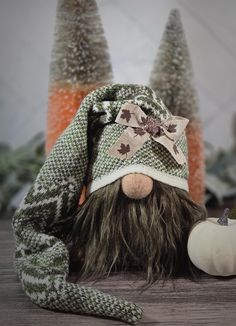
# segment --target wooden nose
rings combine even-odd
[[[137,173],[133,173],[127,175],[123,177],[121,181],[122,189],[125,195],[130,198],[135,199],[141,199],[146,197],[151,193],[153,186],[153,179],[143,174]]]

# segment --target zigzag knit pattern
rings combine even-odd
[[[35,304],[45,308],[110,317],[134,324],[142,317],[142,309],[136,305],[125,300],[90,287],[86,287],[67,281],[69,270],[69,254],[65,242],[65,229],[69,218],[76,209],[78,201],[88,169],[88,125],[91,120],[91,111],[96,104],[105,101],[129,100],[139,93],[155,100],[154,92],[150,88],[140,85],[123,85],[118,84],[102,87],[89,94],[83,101],[74,119],[61,136],[53,148],[48,158],[41,169],[37,178],[13,218],[12,224],[15,240],[15,268],[25,292]],[[186,176],[186,167],[179,172]]]
[[[63,241],[63,227],[66,223],[66,219],[76,208],[87,166],[87,140],[85,136],[87,132],[88,108],[94,103],[94,99],[101,100],[110,92],[115,92],[113,85],[100,89],[92,93],[84,99],[81,108],[73,121],[56,143],[50,155],[43,166],[36,180],[13,217],[12,226],[15,239],[15,268],[24,290],[33,302],[39,306],[49,309],[111,317],[134,324],[142,317],[142,309],[135,304],[109,294],[104,293],[94,288],[81,286],[67,281],[69,270],[69,256],[68,251]]]
[[[65,281],[68,274],[69,259],[67,249],[63,242],[49,232],[46,231],[49,227],[53,219],[58,219],[74,206],[77,202],[72,192],[68,194],[68,189],[72,184],[65,184],[59,187],[57,186],[44,188],[36,182],[26,197],[21,207],[15,215],[13,221],[13,227],[15,232],[16,246],[16,250],[15,255],[16,261],[15,265],[24,290],[33,302],[42,307],[51,309],[113,317],[130,323],[134,323],[141,318],[141,309],[137,306],[124,300],[102,292],[93,288],[81,286]],[[58,230],[53,230],[54,235]]]

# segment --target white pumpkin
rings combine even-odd
[[[221,225],[217,222],[217,218],[208,218],[206,221],[200,222],[194,226],[190,233],[187,246],[189,257],[194,265],[203,271],[211,275],[218,276],[225,276],[236,275],[236,220],[228,219],[228,225]]]

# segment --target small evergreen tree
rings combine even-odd
[[[170,13],[169,17],[162,39],[154,64],[150,80],[150,86],[159,93],[165,104],[174,115],[180,115],[190,119],[196,116],[198,109],[196,92],[193,83],[193,71],[189,52],[179,12],[177,9],[172,9]]]
[[[97,5],[95,0],[58,0],[56,19],[56,23],[50,70],[50,77],[48,109],[46,145],[47,155],[59,136],[68,125],[76,113],[84,97],[92,90],[100,86],[110,83],[112,80],[112,69],[109,57],[108,48],[99,14]]]
[[[175,9],[170,11],[170,14],[154,64],[150,79],[150,85],[161,97],[166,105],[173,115],[179,115],[188,118],[190,121],[186,131],[188,143],[189,157],[189,168],[190,172],[189,179],[189,188],[192,199],[198,202],[202,202],[204,193],[204,172],[205,168],[203,151],[204,152],[201,122],[198,113],[198,104],[196,92],[193,79],[193,71],[189,52],[181,20],[179,11]]]
[[[50,74],[50,78],[51,82],[64,80],[70,83],[79,83],[83,84],[106,83],[112,79],[111,67],[107,44],[104,33],[96,2],[95,0],[58,0],[55,34],[54,39],[54,46],[52,52],[52,56]]]

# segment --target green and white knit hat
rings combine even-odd
[[[89,127],[88,135],[93,135],[89,148],[89,162],[87,176],[88,194],[116,180],[129,173],[142,173],[151,177],[154,179],[188,191],[187,176],[188,178],[188,168],[186,163],[187,149],[185,136],[182,132],[189,120],[179,117],[173,117],[169,112],[160,98],[148,87],[136,85],[114,85],[111,87],[104,87],[92,93],[91,96],[96,102],[88,108],[84,102],[79,110],[90,110],[93,121]],[[160,137],[160,124],[164,125],[164,121],[168,121],[168,128],[164,129],[171,131],[171,126],[175,133],[168,132],[168,136],[177,135],[178,139],[175,141],[169,140],[168,145],[173,149],[181,151],[183,155],[172,155],[162,142],[166,142],[169,139],[165,133]],[[157,134],[156,140],[151,136],[155,130]],[[177,126],[182,127],[181,131],[177,132]],[[154,126],[154,130],[151,130],[150,125]]]
[[[65,227],[68,219],[77,209],[78,200],[84,183],[90,193],[106,185],[127,174],[137,172],[145,174],[155,179],[176,187],[187,190],[188,167],[187,162],[187,147],[184,131],[187,121],[179,117],[173,117],[162,102],[149,87],[138,85],[130,85],[116,84],[103,87],[91,93],[84,99],[74,119],[58,140],[40,171],[38,176],[13,218],[12,225],[15,238],[15,267],[24,290],[34,303],[45,308],[112,317],[134,324],[141,318],[142,311],[140,307],[123,299],[102,292],[94,288],[81,286],[67,281],[69,270],[69,255],[65,242]]]
[[[154,179],[188,191],[187,145],[184,132],[176,132],[177,136],[176,141],[171,141],[173,148],[182,152],[183,159],[180,165],[177,160],[167,149],[163,144],[168,138],[165,134],[161,137],[156,136],[157,140],[163,138],[162,143],[153,140],[151,135],[136,134],[138,128],[145,130],[141,125],[131,128],[134,132],[129,139],[131,143],[134,138],[136,147],[138,140],[144,136],[145,142],[132,156],[119,154],[119,140],[129,125],[126,117],[123,124],[116,122],[117,116],[123,111],[134,110],[136,105],[142,114],[155,119],[160,122],[169,121],[168,126],[176,128],[176,121],[185,127],[188,120],[181,118],[173,120],[171,115],[160,98],[156,96],[155,92],[146,86],[129,84],[115,84],[102,87],[90,93],[83,101],[74,120],[58,141],[43,168],[44,173],[38,177],[45,182],[60,182],[69,178],[77,187],[84,181],[88,186],[88,194],[108,184],[129,173],[143,173]],[[111,148],[117,146],[117,156],[111,154]],[[128,143],[123,142],[123,148],[126,153]],[[130,143],[128,148],[132,153],[132,147]]]

